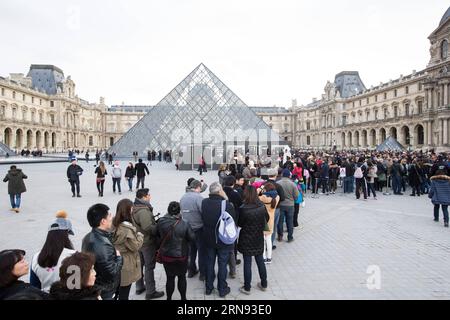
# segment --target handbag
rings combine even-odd
[[[182,219],[178,219],[176,223],[171,227],[169,231],[168,230],[166,234],[164,237],[162,242],[161,243],[159,248],[156,252],[156,262],[159,263],[168,262],[163,260],[165,260],[161,253],[161,249],[163,246],[168,237],[169,233],[170,235],[171,231],[173,231],[176,226],[180,221]]]

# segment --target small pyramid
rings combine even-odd
[[[377,147],[376,151],[380,152],[385,151],[402,151],[406,150],[396,139],[390,136],[389,136],[384,142]]]

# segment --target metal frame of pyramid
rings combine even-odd
[[[0,156],[6,156],[7,153],[10,156],[15,155],[15,151],[14,151],[11,149],[6,145],[0,142]]]
[[[387,139],[376,148],[376,151],[380,152],[385,151],[404,151],[407,149],[397,141],[394,137],[390,136]]]
[[[267,124],[202,63],[201,63],[140,120],[113,145],[107,152],[115,153],[117,157],[130,157],[135,150],[142,156],[146,155],[149,150],[176,150],[182,145],[187,145],[186,141],[192,141],[192,137],[200,137],[203,145],[215,143],[204,133],[213,131],[223,133],[232,130],[239,132],[250,130],[257,132],[265,132],[265,136],[257,135],[258,144],[263,140],[267,144],[284,145],[286,144]],[[240,136],[230,141],[225,141],[226,145],[250,140],[249,136]]]

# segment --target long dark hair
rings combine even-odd
[[[12,271],[17,263],[23,259],[25,255],[25,251],[17,249],[11,250],[4,250],[0,252],[0,288],[7,287],[13,283],[18,280],[18,277],[13,274]]]
[[[38,259],[38,263],[40,267],[47,268],[51,268],[56,266],[63,250],[64,249],[74,249],[73,245],[69,238],[69,234],[68,230],[53,230],[48,232],[45,244],[41,250]]]
[[[245,189],[243,195],[244,196],[243,203],[246,204],[256,204],[260,201],[259,200],[256,188],[251,185],[248,185]]]
[[[118,228],[121,223],[125,221],[130,222],[131,222],[131,211],[133,206],[133,202],[131,200],[127,199],[123,199],[117,204],[116,213],[116,214],[113,220],[113,227]]]

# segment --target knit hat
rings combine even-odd
[[[71,222],[67,217],[67,212],[63,210],[61,210],[56,213],[56,218],[57,218],[54,223],[50,226],[48,231],[62,230],[66,230],[70,233],[68,234],[74,235],[74,234]]]
[[[289,169],[284,169],[282,172],[282,176],[285,177],[290,177],[291,175],[291,171],[290,173]]]

